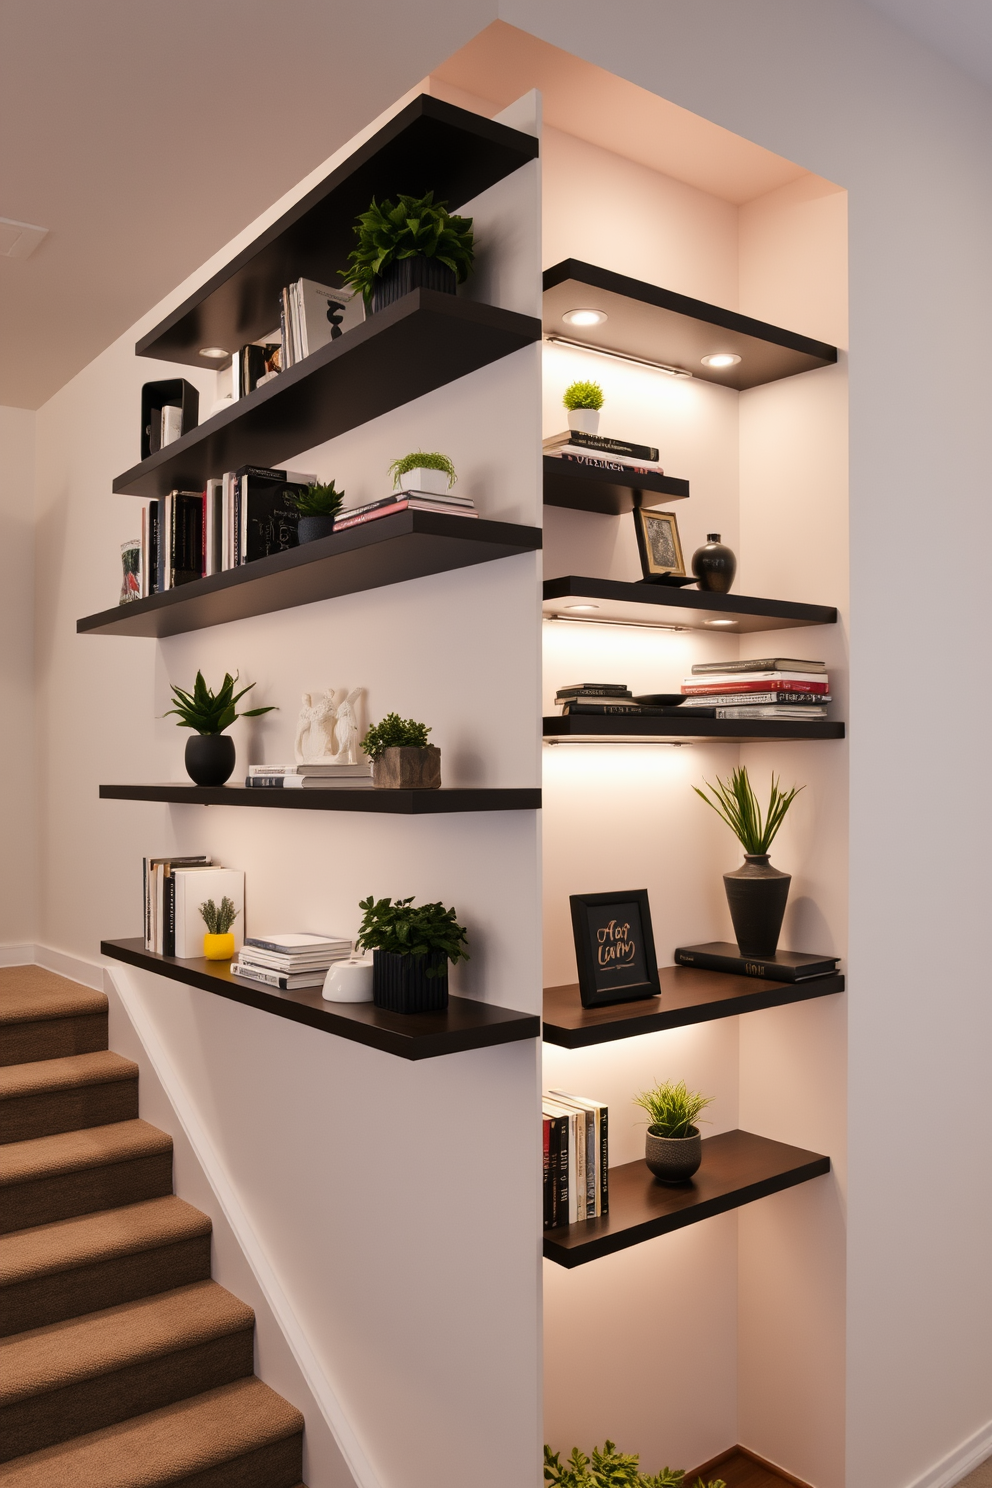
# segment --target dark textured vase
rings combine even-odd
[[[448,1004],[448,959],[444,952],[436,951],[424,956],[403,955],[375,949],[373,953],[373,1002],[376,1007],[399,1013],[413,1013],[444,1010]],[[432,968],[440,968],[440,975],[429,977],[425,974]]]
[[[701,591],[726,594],[731,589],[736,572],[737,564],[736,556],[730,548],[720,542],[720,533],[707,535],[707,543],[694,552],[691,563],[692,570],[696,577]]]
[[[449,294],[456,294],[457,279],[454,271],[435,259],[421,255],[395,261],[376,279],[372,294],[371,309],[373,313],[379,311],[416,288],[426,288]]]
[[[775,956],[791,882],[791,875],[781,872],[770,865],[768,854],[745,854],[745,864],[735,871],[724,875],[726,892],[738,947],[742,956],[767,959]]]
[[[229,779],[235,767],[236,753],[234,741],[228,734],[205,735],[193,734],[187,741],[185,751],[185,767],[191,779],[199,786],[221,786]]]
[[[333,534],[335,517],[327,515],[300,516],[297,531],[299,544],[304,544]]]
[[[678,1138],[658,1135],[650,1126],[646,1134],[645,1159],[647,1166],[659,1181],[667,1183],[683,1183],[689,1180],[701,1165],[701,1136],[697,1127],[692,1127],[686,1136]]]

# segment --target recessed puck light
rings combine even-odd
[[[223,359],[230,355],[226,349],[215,346],[207,346],[209,347],[200,348],[198,353],[201,357],[209,359]]]
[[[701,357],[702,364],[713,369],[726,369],[741,362],[741,357],[735,354],[727,353],[717,353]]]
[[[582,612],[598,611],[600,606],[596,604],[577,604],[562,607],[566,610]]]
[[[604,323],[608,318],[607,313],[593,309],[574,309],[562,314],[562,320],[567,324],[580,327],[590,327]]]
[[[708,626],[731,626],[736,625],[737,621],[732,619],[711,619],[705,621],[704,624]]]

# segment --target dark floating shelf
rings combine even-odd
[[[593,467],[578,464],[557,456],[543,455],[543,504],[617,516],[630,511],[636,506],[655,507],[667,501],[688,499],[690,492],[688,480],[652,474],[628,475],[618,471],[600,471]]]
[[[609,1215],[544,1232],[543,1256],[569,1269],[725,1212],[830,1172],[830,1158],[737,1129],[702,1140],[703,1163],[693,1179],[684,1185],[666,1186],[656,1181],[642,1160],[609,1169]]]
[[[491,561],[541,548],[541,529],[435,513],[404,511],[197,581],[77,620],[78,633],[163,637]]]
[[[203,346],[221,346],[230,353],[270,332],[278,323],[278,298],[283,287],[302,276],[333,286],[354,244],[353,223],[373,199],[432,191],[454,210],[539,155],[537,138],[423,94],[408,105],[136,345],[136,354],[201,367],[211,365],[198,355]]]
[[[696,378],[741,391],[837,362],[837,348],[740,314],[573,259],[567,259],[544,272],[544,333],[688,371]],[[601,325],[575,331],[561,319],[565,312],[579,307],[604,310],[609,318]],[[702,356],[729,352],[742,358],[738,364],[721,370],[702,365]]]
[[[547,716],[543,720],[543,737],[550,743],[571,739],[605,743],[628,740],[698,743],[713,741],[738,744],[771,741],[804,741],[837,740],[845,737],[845,723],[828,721],[792,721],[780,723],[772,720],[709,719],[628,715]]]
[[[540,322],[534,318],[453,295],[422,289],[411,292],[312,355],[116,478],[113,492],[155,498],[175,489],[201,490],[207,479],[249,463],[276,468],[296,455],[496,361],[540,339]]]
[[[253,788],[230,784],[218,787],[204,787],[177,782],[154,784],[103,784],[99,789],[100,799],[140,801],[187,805],[362,812],[377,814],[419,815],[486,811],[533,810],[541,808],[541,788],[442,788],[438,790],[362,789],[313,789]]]
[[[146,952],[142,938],[101,941],[102,955],[156,974],[408,1060],[419,1060],[539,1037],[540,1023],[538,1017],[469,998],[451,997],[447,1011],[403,1016],[376,1008],[371,1004],[342,1004],[323,1001],[320,987],[294,992],[277,992],[231,975],[228,962],[217,963],[201,959],[180,960]]]
[[[544,989],[543,1040],[571,1050],[789,1004],[842,992],[846,983],[839,973],[794,984],[680,966],[659,967],[662,990],[660,997],[593,1009],[583,1009],[577,984]]]
[[[735,594],[717,594],[642,582],[632,583],[588,577],[566,576],[544,581],[544,617],[565,616],[570,619],[602,620],[647,626],[711,629],[733,635],[837,623],[837,610],[833,607],[752,597]],[[572,616],[568,607],[585,604],[594,605],[596,611]]]

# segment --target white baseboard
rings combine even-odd
[[[35,945],[0,945],[0,967],[10,967],[35,964]]]
[[[992,1455],[992,1421],[989,1421],[932,1467],[910,1484],[908,1488],[952,1488]]]
[[[104,987],[104,965],[42,945],[28,944],[0,946],[0,968],[27,965],[36,965],[101,992]]]

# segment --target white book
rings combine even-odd
[[[343,289],[326,286],[302,277],[293,287],[296,297],[300,336],[300,355],[305,358],[364,321],[365,315],[363,295]]]
[[[171,539],[173,519],[174,492],[170,492],[166,497],[160,499],[159,543],[161,552],[165,555],[162,565],[163,578],[162,587],[163,592],[171,589],[173,552]]]
[[[221,518],[222,526],[221,549],[221,569],[226,570],[233,567],[234,544],[233,539],[233,488],[234,476],[233,472],[224,472],[222,479],[222,505]]]
[[[683,679],[682,685],[683,689],[690,688],[697,694],[709,687],[724,687],[732,685],[740,689],[743,682],[773,682],[777,684],[776,690],[784,690],[781,685],[790,682],[800,682],[816,684],[817,688],[828,686],[828,675],[823,673],[779,672],[768,671],[744,674],[738,673],[724,673],[708,674],[704,676],[693,675]]]
[[[230,964],[231,974],[283,991],[293,991],[322,986],[326,975],[325,971],[294,976],[275,971],[269,971],[238,961]]]
[[[710,707],[716,704],[722,707],[743,706],[752,707],[762,705],[776,706],[777,710],[790,705],[779,702],[782,696],[788,696],[789,693],[763,692],[735,693],[699,694],[691,696],[678,706],[685,712],[689,712],[696,708]],[[831,702],[833,697],[828,693],[804,694],[817,699],[817,704]],[[807,709],[814,704],[792,704],[792,706]]]
[[[620,465],[663,475],[664,467],[660,462],[648,460],[577,445],[565,444],[544,449],[544,454],[556,457],[567,455],[580,457],[591,465],[605,464]]]
[[[299,775],[303,776],[340,777],[359,777],[371,774],[371,761],[366,760],[355,764],[347,763],[326,763],[267,765],[249,765],[248,776]]]
[[[165,405],[161,411],[161,421],[160,444],[163,448],[182,437],[182,408],[174,405]]]
[[[716,718],[737,719],[764,719],[793,722],[798,720],[815,721],[827,718],[827,708],[817,706],[786,706],[730,707],[716,707]]]
[[[212,899],[218,908],[225,896],[231,899],[239,912],[229,932],[234,935],[236,950],[240,950],[244,937],[244,871],[213,866],[198,868],[179,868],[174,870],[175,884],[175,957],[182,959],[203,957],[203,937],[208,931],[199,909],[200,904]]]
[[[212,479],[207,481],[204,494],[204,567],[206,575],[216,574],[223,569],[222,545],[223,541],[223,484],[221,480]]]
[[[587,1121],[586,1129],[587,1157],[586,1171],[587,1177],[587,1218],[600,1217],[602,1212],[602,1113],[609,1109],[605,1103],[555,1090],[550,1093],[553,1098],[567,1105],[573,1106],[586,1113]]]
[[[245,939],[245,944],[250,948],[269,951],[278,954],[290,954],[328,949],[335,950],[341,947],[351,947],[352,943],[351,939],[346,937],[305,932],[294,932],[290,933],[275,933],[264,935],[254,935]]]
[[[146,503],[141,510],[140,564],[139,573],[139,598],[148,597],[149,591],[150,522],[149,508]]]

